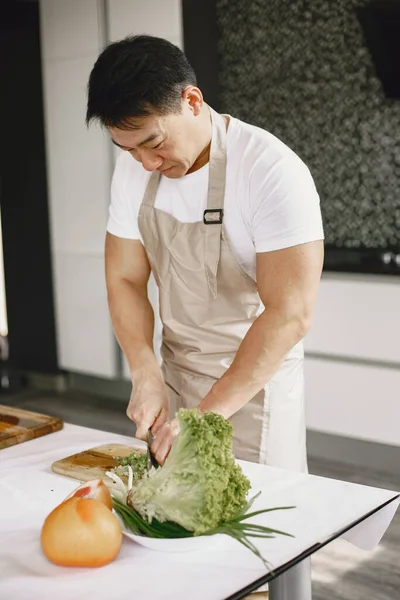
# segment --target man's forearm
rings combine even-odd
[[[145,291],[136,287],[128,281],[122,280],[108,287],[108,300],[114,332],[128,362],[132,380],[144,372],[151,373],[158,377],[162,377],[160,368],[153,350],[154,316],[153,309]]]
[[[265,310],[254,322],[240,345],[234,360],[223,376],[216,382],[210,392],[201,402],[199,406],[200,410],[217,412],[228,418],[236,412],[260,391],[279,368],[285,357],[295,344],[303,338],[307,330],[307,325],[302,319],[296,316],[290,317],[281,313]]]

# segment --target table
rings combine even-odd
[[[148,550],[125,537],[117,560],[100,569],[60,568],[47,561],[41,552],[39,539],[41,526],[48,513],[78,485],[76,481],[51,472],[51,462],[102,443],[126,443],[140,446],[141,442],[128,437],[66,424],[61,431],[0,451],[0,598],[56,600],[85,600],[93,597],[97,600],[147,600],[238,600],[268,581],[271,600],[308,600],[310,596],[310,574],[303,560],[337,537],[343,536],[360,546],[370,550],[376,546],[392,520],[399,503],[399,494],[390,491],[281,470],[252,463],[240,462],[251,481],[254,491],[263,490],[254,508],[295,504],[295,509],[262,515],[260,522],[294,534],[294,538],[280,536],[273,539],[256,541],[264,556],[274,565],[276,579],[272,578],[260,560],[228,536],[222,546],[211,538],[208,552],[165,553]]]

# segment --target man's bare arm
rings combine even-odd
[[[260,297],[265,307],[264,312],[256,319],[243,340],[231,365],[220,380],[216,382],[208,395],[201,401],[199,408],[203,411],[215,411],[228,418],[242,407],[263,387],[279,368],[286,355],[307,333],[310,326],[320,279],[323,261],[323,242],[317,241],[282,250],[257,254],[257,284]]]
[[[168,417],[168,398],[160,367],[153,350],[154,314],[147,293],[147,286],[150,274],[150,267],[145,250],[140,241],[120,238],[107,233],[105,246],[107,295],[111,318],[115,334],[129,364],[132,384],[132,395],[127,411],[128,416],[137,424],[136,436],[144,439],[150,426],[155,434]]]

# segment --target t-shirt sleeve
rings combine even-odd
[[[134,203],[136,198],[131,198],[127,192],[127,178],[129,166],[128,160],[130,157],[126,153],[122,153],[117,160],[112,179],[111,188],[111,200],[109,208],[109,213],[107,225],[107,231],[113,235],[123,238],[141,240],[138,224],[138,208]]]
[[[282,249],[305,243],[324,239],[324,235],[319,196],[309,169],[301,159],[296,156],[286,156],[280,158],[273,167],[265,174],[260,166],[254,176],[255,180],[252,184],[254,194],[252,206],[251,225],[254,244],[256,252],[264,252]]]

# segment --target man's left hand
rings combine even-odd
[[[173,443],[180,431],[178,418],[164,424],[157,433],[151,446],[151,451],[160,465],[164,464],[171,449]]]

